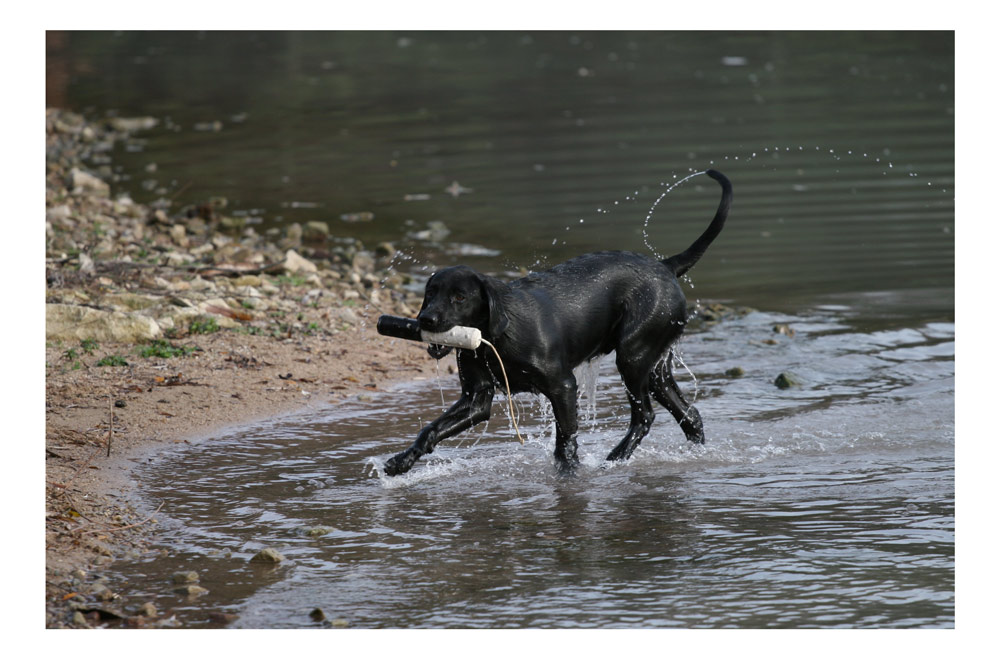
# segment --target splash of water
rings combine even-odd
[[[649,223],[659,203],[674,189],[685,182],[694,177],[706,173],[702,170],[688,175],[683,178],[672,183],[658,196],[649,209],[644,221],[642,234],[645,245],[657,258],[661,260],[665,258],[651,245],[648,233]]]

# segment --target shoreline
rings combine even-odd
[[[109,590],[103,573],[116,559],[140,557],[156,539],[156,514],[136,509],[135,465],[168,446],[205,440],[221,430],[379,392],[396,383],[456,374],[454,355],[439,363],[431,358],[422,344],[377,335],[374,324],[381,313],[414,318],[423,300],[409,276],[392,270],[395,245],[385,242],[370,250],[354,239],[333,236],[329,224],[318,222],[267,230],[264,235],[229,215],[217,200],[173,211],[166,200],[140,205],[124,195],[114,196],[106,179],[115,180],[108,155],[115,143],[156,124],[153,118],[114,118],[98,124],[70,112],[46,110],[45,536],[46,628],[168,627],[171,615],[131,604],[136,598]],[[710,303],[700,307],[694,322],[710,324],[751,311]]]
[[[138,204],[124,195],[113,197],[105,178],[112,178],[106,156],[115,142],[156,123],[152,118],[118,119],[96,124],[70,112],[46,110],[45,572],[47,628],[98,628],[114,617],[127,626],[157,627],[155,612],[120,610],[115,603],[129,599],[108,589],[101,574],[116,560],[140,554],[156,539],[156,516],[136,510],[134,467],[167,446],[208,440],[221,430],[377,392],[392,384],[454,372],[438,369],[421,345],[379,336],[373,327],[379,313],[413,316],[420,296],[406,289],[408,278],[388,269],[395,247],[386,243],[370,251],[356,241],[331,237],[326,226],[294,226],[262,236],[212,206],[177,211]]]

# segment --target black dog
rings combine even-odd
[[[550,400],[556,421],[556,459],[565,470],[577,465],[577,383],[572,369],[583,362],[616,350],[616,363],[628,393],[632,417],[626,436],[609,455],[607,460],[626,460],[648,432],[655,416],[649,394],[672,413],[691,442],[704,443],[703,425],[698,411],[685,401],[671,373],[671,347],[683,331],[686,321],[686,302],[677,278],[691,268],[721,231],[732,202],[732,185],[723,174],[710,169],[706,173],[722,185],[722,198],[710,226],[687,250],[662,261],[632,252],[598,252],[577,257],[548,270],[506,284],[461,265],[437,271],[427,282],[423,304],[418,318],[422,330],[442,333],[457,325],[478,328],[501,356],[512,392],[539,392]],[[414,444],[385,463],[387,475],[403,474],[422,456],[432,452],[437,443],[489,418],[494,391],[503,373],[491,349],[484,345],[475,350],[460,349],[456,355],[463,395],[440,417],[423,428]],[[441,359],[451,348],[430,345],[429,352],[434,358]]]

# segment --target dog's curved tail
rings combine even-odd
[[[719,182],[722,188],[722,196],[714,218],[706,230],[692,245],[682,252],[661,261],[678,276],[685,274],[703,255],[709,246],[721,231],[729,213],[733,196],[732,185],[728,178],[718,171],[710,169],[704,172],[710,177]]]

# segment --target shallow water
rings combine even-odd
[[[219,195],[259,233],[309,221],[327,221],[336,240],[393,241],[400,251],[393,267],[419,278],[457,261],[497,274],[540,269],[587,251],[607,248],[676,253],[703,231],[719,199],[716,185],[700,175],[660,196],[689,173],[714,166],[732,178],[737,196],[726,228],[684,285],[689,301],[725,300],[766,310],[685,336],[682,357],[696,377],[681,378],[706,420],[707,446],[692,447],[664,412],[629,464],[605,468],[603,458],[624,432],[629,412],[611,362],[603,362],[583,409],[580,472],[572,479],[557,478],[552,462],[552,421],[542,403],[516,398],[526,446],[518,445],[499,401],[490,424],[448,442],[403,478],[381,479],[373,465],[400,450],[456,395],[454,378],[414,385],[231,433],[163,456],[142,470],[142,495],[165,527],[163,558],[115,564],[132,587],[191,626],[208,625],[208,611],[233,611],[243,627],[308,627],[312,608],[357,627],[770,626],[943,627],[954,620],[954,35],[949,32],[516,32],[50,32],[47,36],[47,101],[95,116],[153,115],[161,123],[87,164],[117,174],[114,188],[146,203],[172,199],[172,210]],[[194,568],[211,593],[189,602],[171,592],[170,574]],[[246,560],[264,545],[278,547],[289,559],[275,570],[252,568]],[[786,370],[802,384],[782,391],[772,382]],[[776,323],[791,324],[794,338],[773,333]],[[319,525],[332,529],[318,538],[300,532]],[[431,222],[444,222],[449,233],[426,232]]]
[[[547,406],[532,398],[515,397],[524,446],[517,444],[501,400],[494,403],[494,420],[440,446],[402,478],[381,477],[376,465],[411,441],[418,429],[456,395],[454,378],[402,386],[374,396],[247,428],[166,454],[139,471],[147,507],[158,508],[166,556],[115,564],[137,599],[151,599],[189,626],[210,625],[208,611],[236,612],[234,627],[317,627],[308,614],[318,606],[336,625],[363,627],[952,627],[954,622],[954,325],[942,319],[890,323],[892,303],[820,304],[796,316],[758,312],[686,335],[682,357],[698,378],[678,377],[706,420],[707,445],[691,447],[665,411],[628,464],[609,466],[602,460],[624,432],[629,413],[612,360],[601,361],[593,393],[583,399],[579,474],[572,478],[558,477],[551,457],[553,425]],[[191,601],[171,592],[170,574],[187,568],[198,571],[209,593]],[[254,567],[247,560],[262,547],[275,547],[288,559],[275,569]],[[802,386],[782,391],[772,384],[778,371],[795,372]],[[795,329],[794,338],[774,333],[779,322]],[[740,379],[724,375],[734,365],[745,369]],[[327,526],[317,538],[305,532]]]

